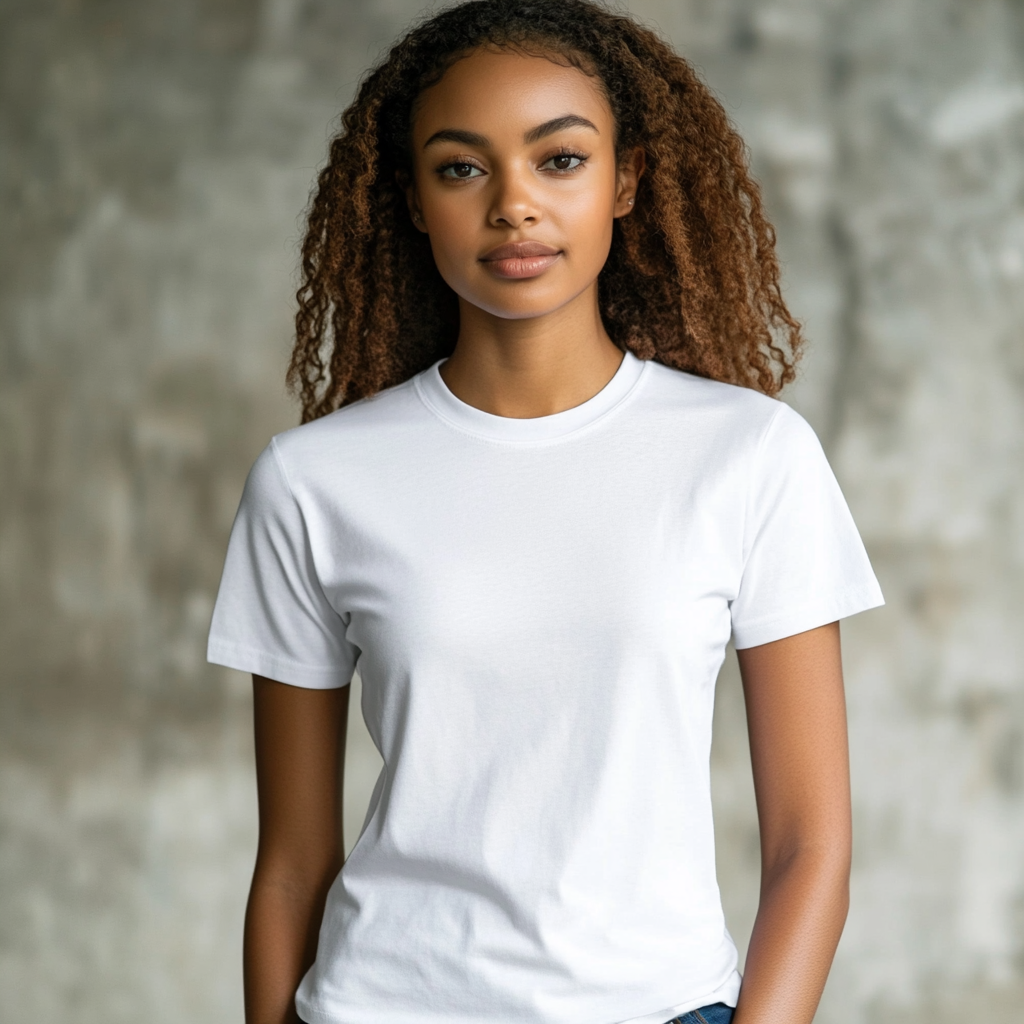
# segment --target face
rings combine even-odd
[[[484,49],[461,60],[420,97],[412,122],[413,176],[406,193],[415,225],[428,234],[439,272],[462,300],[500,318],[519,319],[544,316],[594,289],[611,244],[613,219],[628,214],[641,167],[639,153],[620,163],[616,158],[612,112],[598,82],[580,71],[541,57]]]

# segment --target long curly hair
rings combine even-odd
[[[436,269],[427,237],[413,227],[399,180],[410,172],[411,121],[416,98],[458,60],[485,45],[550,56],[599,79],[612,109],[619,154],[642,148],[646,163],[631,214],[615,221],[610,254],[597,282],[600,309],[607,332],[618,346],[682,371],[775,394],[792,379],[802,343],[800,327],[782,299],[774,230],[765,215],[759,188],[750,175],[745,145],[693,67],[655,34],[631,19],[585,0],[472,0],[442,11],[408,32],[364,79],[354,102],[345,110],[311,200],[302,251],[295,344],[286,380],[303,405],[303,423],[406,380],[452,352],[459,332],[458,299]]]

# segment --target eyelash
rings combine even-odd
[[[574,167],[561,169],[551,168],[558,176],[570,175],[580,170],[585,164],[588,158],[588,154],[566,148],[564,148],[546,158],[540,166],[561,158],[577,159],[579,163]],[[441,176],[453,180],[466,181],[475,176],[461,177],[445,173],[455,167],[470,167],[478,170],[482,170],[470,158],[460,158],[448,162],[438,167],[436,172]]]

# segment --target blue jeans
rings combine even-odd
[[[730,1024],[734,1013],[734,1008],[719,1002],[689,1012],[665,1023],[667,1024]]]

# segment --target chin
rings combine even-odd
[[[576,298],[576,293],[554,296],[549,294],[542,297],[523,295],[486,296],[462,294],[462,298],[468,303],[498,318],[510,320],[523,320],[539,318],[555,312]]]
[[[485,311],[498,318],[508,320],[524,320],[537,319],[556,311],[558,307],[545,307],[539,308],[527,308],[517,307],[513,308],[503,307],[482,307]]]

